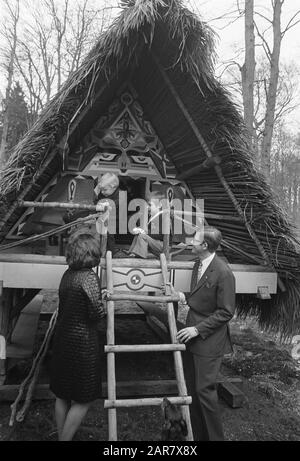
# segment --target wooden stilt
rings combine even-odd
[[[11,337],[19,317],[24,308],[31,302],[34,297],[41,291],[37,289],[33,290],[27,289],[29,290],[23,290],[15,289],[14,300],[11,311],[10,316],[10,328],[9,328],[7,341],[11,343]]]
[[[163,215],[163,222],[162,226],[163,232],[163,252],[165,255],[168,262],[170,259],[170,225],[171,227],[170,220],[170,210],[169,208],[168,213],[164,214]]]
[[[4,336],[2,335],[0,335],[0,385],[1,387],[4,383],[6,379],[6,341]]]
[[[7,295],[9,294],[5,290],[3,286],[3,282],[4,281],[0,280],[0,385],[4,384],[6,377],[6,346],[7,336],[9,328],[9,305],[8,300],[9,302]]]
[[[169,239],[169,234],[164,234],[163,239],[163,252],[165,255],[168,262],[170,260],[170,256]]]
[[[115,366],[115,356],[114,352],[107,352],[107,372],[108,394],[108,399],[112,401],[116,400],[116,389]],[[107,342],[108,346],[115,346],[114,320],[114,301],[107,301]],[[117,441],[117,427],[116,408],[110,408],[108,411],[108,419],[109,441]],[[109,292],[113,294],[113,283],[112,260],[112,253],[108,250],[106,255],[107,273],[107,287]]]
[[[0,334],[5,336],[6,337],[9,327],[9,302],[10,294],[12,294],[11,289],[9,293],[9,289],[3,288],[3,281],[0,281]]]
[[[104,258],[107,250],[107,237],[109,221],[109,210],[107,210],[100,216],[99,216],[96,222],[96,229],[99,235],[100,235],[101,249],[101,254]]]

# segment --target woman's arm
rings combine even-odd
[[[101,296],[101,289],[99,277],[91,270],[88,274],[84,282],[83,287],[86,294],[89,299],[88,308],[88,316],[91,321],[97,322],[104,317],[105,313]]]

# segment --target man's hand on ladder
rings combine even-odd
[[[180,291],[176,291],[174,287],[171,282],[167,282],[164,286],[164,283],[161,288],[165,296],[166,295],[170,295],[179,298],[179,303],[184,305],[185,303],[186,305],[186,299],[184,293]]]
[[[188,327],[184,328],[177,333],[177,338],[181,343],[185,343],[195,337],[199,335],[199,333],[196,327]]]

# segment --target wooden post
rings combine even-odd
[[[165,213],[162,214],[162,222],[163,242],[163,252],[166,256],[166,260],[169,261],[170,259],[170,233],[171,223],[170,208],[168,208]]]
[[[62,256],[64,255],[64,238],[62,234],[59,234],[58,239],[59,237],[59,255]]]
[[[115,365],[115,352],[107,352],[107,374],[108,396],[109,401],[116,401],[116,388]],[[114,320],[114,301],[107,301],[107,344],[111,346],[115,345]],[[108,411],[108,417],[109,441],[117,441],[117,427],[116,408],[110,408]],[[107,288],[110,293],[113,293],[113,282],[112,259],[112,255],[111,251],[107,251],[106,257],[107,271],[106,269],[107,279]]]
[[[163,252],[165,255],[168,262],[170,260],[170,256],[169,241],[169,234],[164,234],[163,237]]]
[[[3,282],[4,281],[0,280],[0,385],[4,384],[6,377],[6,341],[9,325],[9,313],[8,304],[5,292],[3,286]]]
[[[6,337],[9,327],[9,299],[9,294],[8,290],[12,291],[11,290],[6,288],[5,290],[3,287],[3,281],[0,281],[0,334],[5,336]]]
[[[98,217],[97,221],[96,222],[96,230],[100,237],[101,252],[101,256],[105,257],[105,256],[107,249],[107,235],[108,231],[109,219],[110,213],[109,215],[109,210],[106,210],[105,213]]]
[[[182,397],[187,396],[187,389],[184,376],[183,367],[182,357],[180,351],[175,351],[173,352],[175,367],[175,369],[178,386],[179,395]],[[172,343],[177,343],[177,330],[175,316],[172,302],[167,304],[168,314],[168,319],[170,334],[171,339]],[[164,254],[161,254],[160,257],[163,281],[166,291],[166,295],[171,295],[171,290],[168,284],[168,275],[167,262]],[[188,433],[186,440],[191,441],[193,440],[193,435],[190,417],[190,411],[188,405],[183,405],[181,409],[182,413],[187,425]]]
[[[107,234],[103,235],[100,236],[100,240],[101,256],[103,256],[104,257],[106,253],[107,249]]]

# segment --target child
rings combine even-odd
[[[119,202],[119,181],[118,176],[113,173],[107,173],[103,174],[99,180],[97,185],[95,189],[95,203],[98,204],[102,202],[113,201],[115,206],[115,213],[111,213],[110,219],[116,219],[116,227],[115,231],[117,232],[117,221]],[[111,234],[107,233],[107,250],[111,250],[114,255],[118,250],[115,246],[115,236]]]

